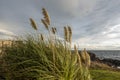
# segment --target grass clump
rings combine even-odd
[[[43,23],[46,28],[50,34],[50,40],[48,37],[46,40],[42,34],[36,38],[31,36],[27,37],[27,39],[23,40],[22,39],[20,43],[13,43],[11,47],[6,47],[4,50],[4,54],[2,58],[4,63],[1,65],[3,65],[2,68],[3,68],[5,73],[4,76],[6,80],[91,80],[90,75],[88,68],[90,64],[90,59],[88,54],[85,50],[81,52],[81,55],[78,54],[78,50],[76,46],[74,48],[75,50],[72,54],[71,51],[71,46],[67,44],[71,44],[71,39],[72,31],[70,27],[69,26],[65,34],[70,34],[68,35],[64,35],[68,37],[64,39],[69,41],[65,42],[67,41],[62,41],[58,39],[53,40],[53,36],[52,38],[51,35],[55,34],[56,30],[57,32],[56,28],[51,28],[50,25],[50,20],[47,12],[43,7],[43,13],[44,17],[42,20]],[[36,30],[38,30],[34,20],[31,17],[30,19],[32,27]]]

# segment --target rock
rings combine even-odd
[[[95,61],[100,62],[101,61],[100,58],[97,57],[94,53],[90,52],[87,53],[90,55],[91,61]]]
[[[101,59],[97,57],[94,53],[90,52],[87,53],[90,55],[91,61],[94,61],[106,64],[109,66],[117,68],[119,65],[120,67],[120,60],[111,59],[109,58],[105,58]]]
[[[120,60],[111,59],[107,58],[109,59],[105,59],[101,60],[102,62],[110,66],[116,67],[120,66]]]
[[[97,57],[95,53],[88,51],[88,53],[90,56],[91,61],[94,61],[100,63],[107,64],[108,66],[116,68],[120,66],[120,60],[117,60],[108,58],[104,58],[100,59],[101,58]],[[80,51],[79,52],[80,54]]]
[[[87,53],[90,55],[90,59],[93,61],[96,61],[96,55],[94,53],[90,52]]]

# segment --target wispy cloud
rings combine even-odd
[[[13,39],[15,36],[16,35],[12,32],[6,30],[0,29],[0,39]]]

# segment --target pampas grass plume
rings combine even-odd
[[[68,26],[69,36],[69,41],[71,45],[72,37],[72,30],[70,26]]]
[[[44,8],[42,8],[42,14],[44,15],[44,19],[49,26],[50,24],[50,18],[46,9]]]
[[[35,30],[39,30],[37,28],[37,26],[35,22],[32,18],[29,19],[31,23],[31,25]]]
[[[84,53],[86,57],[86,65],[89,67],[91,63],[89,54],[87,53],[86,49],[84,49]]]
[[[74,46],[75,53],[77,56],[79,65],[81,65],[79,67],[83,66],[81,64],[81,58],[78,52],[78,50],[75,44]]]
[[[44,19],[41,19],[42,22],[47,30],[49,30],[49,26],[48,25]]]
[[[43,42],[44,39],[43,34],[40,34],[41,39]]]
[[[67,42],[68,40],[68,30],[66,26],[64,28],[64,38]]]
[[[56,32],[56,28],[52,27],[52,33],[55,34]]]

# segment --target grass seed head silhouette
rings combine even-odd
[[[87,52],[85,48],[84,51],[83,51],[86,58],[86,66],[88,66],[89,67],[91,63],[89,54]]]
[[[38,30],[37,27],[36,23],[35,22],[32,18],[29,19],[31,23],[31,26],[34,28],[32,29]]]
[[[44,41],[44,37],[43,34],[40,34],[40,37],[42,41]]]
[[[55,34],[56,32],[56,28],[54,27],[52,27],[52,33]]]
[[[71,45],[72,39],[72,30],[70,26],[68,26],[69,36],[69,41]]]
[[[68,30],[66,26],[64,28],[64,38],[68,43]]]
[[[49,26],[50,24],[50,18],[46,9],[44,8],[42,8],[42,13],[44,17],[44,19]]]
[[[45,20],[43,19],[41,19],[42,22],[47,30],[49,30],[49,26]]]

